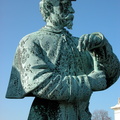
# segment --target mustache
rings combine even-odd
[[[67,20],[73,20],[74,19],[74,15],[73,14],[69,14],[64,18]]]

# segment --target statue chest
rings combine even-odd
[[[72,40],[72,37],[63,36],[59,37],[52,37],[50,36],[47,38],[43,40],[45,41],[41,42],[41,46],[44,52],[44,55],[47,56],[47,57],[52,64],[54,64],[56,70],[57,69],[60,73],[61,74],[69,75],[73,75],[75,76],[89,73],[91,70],[91,66],[89,70],[90,63],[91,64],[88,58],[88,55],[86,55],[86,52],[79,52],[78,48],[77,50],[77,45],[75,43],[73,38]],[[86,71],[86,67],[85,67],[86,65],[88,69]]]

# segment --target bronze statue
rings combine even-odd
[[[80,38],[72,36],[65,28],[71,29],[73,24],[74,15],[74,10],[72,7],[71,1],[76,1],[74,0],[41,0],[40,5],[40,10],[44,20],[46,21],[46,25],[38,31],[25,36],[20,42],[17,48],[13,64],[10,80],[6,96],[8,98],[16,98],[14,99],[23,98],[29,96],[35,97],[33,104],[32,104],[28,120],[91,120],[91,115],[89,111],[89,102],[92,92],[106,89],[116,82],[120,74],[120,63],[118,59],[114,53],[113,54],[112,48],[108,41],[103,34],[98,32],[90,34],[86,34],[80,37]]]

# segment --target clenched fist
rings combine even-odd
[[[104,35],[99,32],[94,32],[96,33],[82,35],[79,40],[78,45],[79,52],[80,51],[87,51],[85,50],[91,51],[96,48],[103,47],[105,44],[105,37],[103,36]]]

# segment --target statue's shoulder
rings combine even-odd
[[[43,39],[44,35],[45,36],[44,34],[45,33],[40,30],[39,30],[35,32],[33,32],[31,33],[26,35],[20,40],[19,45],[20,46],[27,46],[25,47],[30,46],[31,46],[31,44],[35,43],[39,43],[40,40]]]
[[[49,31],[45,29],[41,29],[37,31],[29,34],[25,36],[20,40],[18,48],[22,50],[22,49],[27,48],[31,49],[35,46],[40,46],[38,47],[46,46],[44,45],[49,43],[49,45],[55,43],[55,41],[59,39],[60,35],[61,34],[57,34],[51,31]]]
[[[35,32],[29,34],[25,36],[21,39],[20,43],[28,43],[26,44],[33,42],[39,41],[39,42],[44,40],[44,41],[49,39],[49,40],[57,38],[56,39],[61,35],[55,33],[48,30],[48,31],[45,29],[43,28]]]
[[[38,35],[40,38],[39,33],[39,31],[37,31],[32,33],[31,33],[24,36],[20,41],[20,43],[23,42],[33,42],[34,40],[38,38]]]

